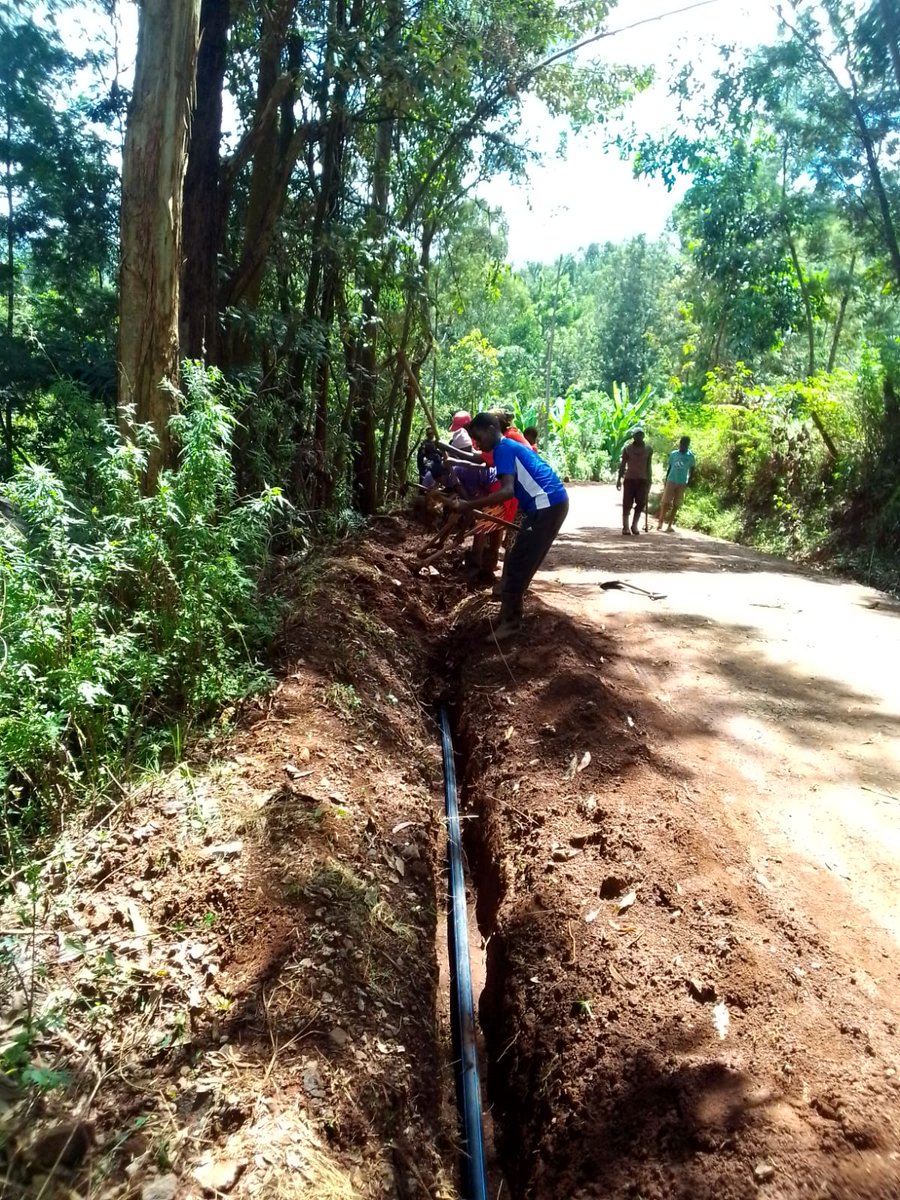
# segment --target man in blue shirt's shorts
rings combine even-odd
[[[538,454],[516,441],[503,437],[497,418],[487,413],[479,413],[468,426],[468,431],[479,451],[492,453],[500,488],[489,497],[492,505],[503,503],[515,497],[523,513],[523,520],[514,544],[507,556],[502,578],[501,623],[494,632],[498,640],[516,635],[521,625],[524,595],[557,535],[568,513],[569,499],[565,488],[556,473]],[[481,500],[453,502],[454,507],[477,507]]]

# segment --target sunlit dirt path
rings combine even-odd
[[[744,843],[756,886],[768,888],[801,911],[834,948],[873,977],[864,985],[896,997],[896,955],[900,938],[900,603],[870,588],[797,569],[781,560],[689,531],[656,532],[634,538],[621,537],[617,494],[611,487],[574,488],[571,516],[543,575],[539,593],[547,602],[602,625],[622,643],[624,661],[616,668],[633,687],[637,704],[643,696],[660,708],[655,723],[660,745],[688,772],[685,787],[708,814]],[[600,582],[618,578],[666,596],[654,602],[632,592],[599,589]]]

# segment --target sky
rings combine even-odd
[[[509,258],[515,266],[530,261],[555,261],[561,254],[574,253],[593,242],[622,241],[642,233],[653,239],[662,234],[669,216],[685,185],[668,192],[660,180],[634,180],[630,165],[603,144],[618,125],[568,136],[566,157],[561,159],[556,152],[565,122],[552,119],[540,101],[533,97],[526,98],[521,133],[543,158],[529,168],[526,182],[518,185],[499,177],[480,187],[478,195],[493,206],[503,208],[509,228]],[[657,81],[630,104],[620,119],[623,125],[634,123],[640,132],[659,133],[672,126],[673,103],[666,92],[673,61],[680,66],[690,59],[701,73],[711,74],[717,62],[715,44],[730,43],[748,48],[774,38],[778,22],[769,0],[717,0],[709,6],[644,25],[604,40],[582,53],[608,61],[655,67]],[[691,0],[620,0],[608,21],[611,30],[685,6]]]
[[[557,154],[566,121],[551,118],[542,103],[533,96],[525,97],[520,135],[541,158],[530,166],[522,185],[501,176],[480,187],[478,194],[493,207],[503,208],[509,230],[509,260],[518,267],[529,261],[555,261],[561,254],[574,253],[594,242],[622,241],[642,233],[653,239],[662,234],[675,203],[686,189],[686,182],[668,192],[660,180],[635,180],[630,165],[604,145],[610,134],[634,124],[639,131],[658,134],[672,127],[673,103],[668,95],[668,81],[674,69],[690,59],[701,74],[711,75],[718,60],[715,45],[727,43],[748,47],[773,39],[778,28],[772,0],[715,0],[703,7],[651,20],[690,5],[691,0],[619,0],[607,23],[613,31],[643,21],[648,22],[597,43],[581,52],[582,60],[598,59],[656,69],[656,82],[627,106],[619,118],[602,129],[568,134],[565,158]],[[118,5],[121,79],[130,85],[137,31],[137,9],[131,4]],[[64,36],[74,49],[97,37],[97,30],[71,15]]]

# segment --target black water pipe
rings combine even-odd
[[[457,1094],[463,1137],[464,1154],[463,1174],[467,1200],[487,1200],[487,1189],[480,1084],[478,1065],[472,983],[470,965],[463,856],[453,746],[447,709],[443,706],[440,711],[450,882],[448,909],[450,973],[451,977],[451,1013],[456,1060]]]

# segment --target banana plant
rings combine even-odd
[[[646,386],[637,399],[631,399],[627,385],[613,383],[612,392],[609,405],[605,407],[605,430],[604,443],[613,465],[617,462],[630,436],[632,429],[650,414],[655,404],[655,399],[651,385]]]
[[[573,427],[574,407],[574,397],[570,391],[565,398],[560,397],[556,399],[549,413],[549,423],[551,434],[561,438]]]

